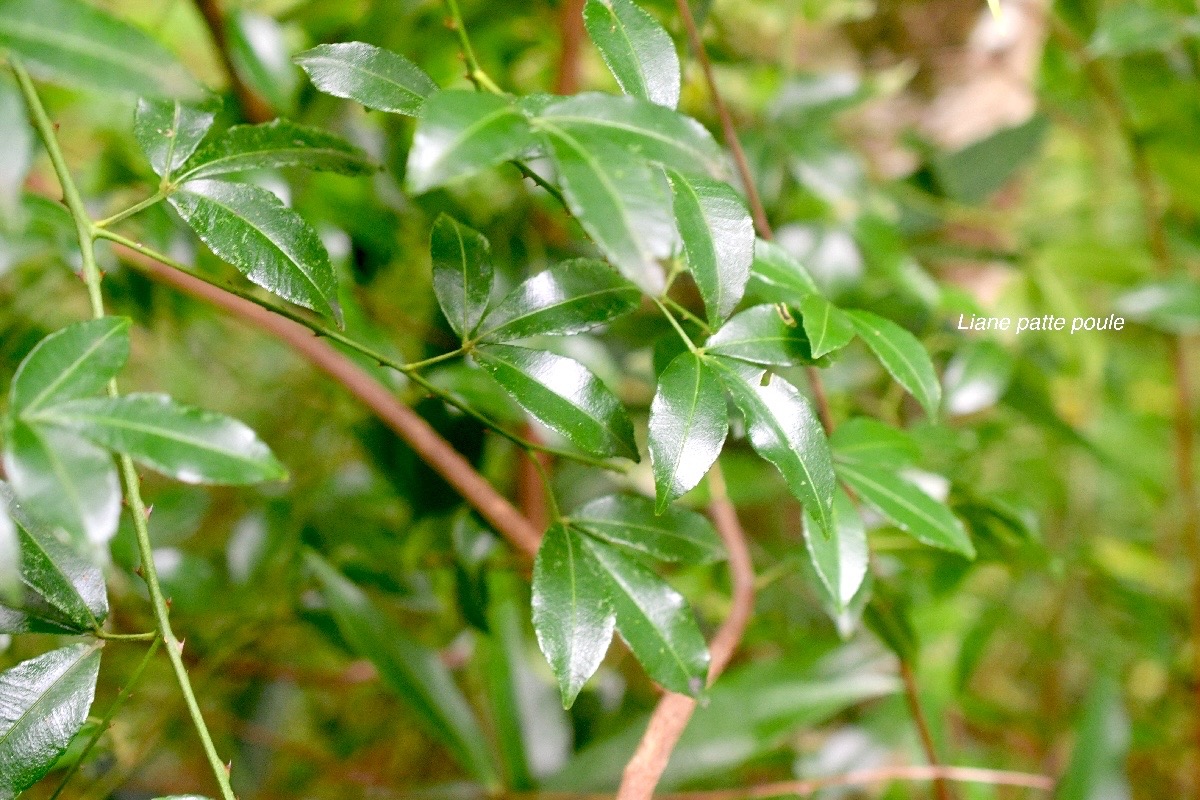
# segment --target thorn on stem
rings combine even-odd
[[[153,504],[152,504],[144,509],[144,516],[147,520],[150,518],[154,508]]]

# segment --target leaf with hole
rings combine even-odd
[[[625,93],[671,108],[678,104],[680,93],[680,65],[673,41],[657,20],[631,0],[587,0],[584,9],[585,26],[589,36],[600,52],[605,63]]]
[[[922,543],[961,554],[969,558],[974,558],[975,550],[962,524],[945,505],[932,497],[916,485],[895,473],[872,467],[842,462],[838,466],[838,474],[862,500],[896,525]]]
[[[249,427],[231,417],[178,404],[164,394],[131,394],[123,397],[87,399],[66,402],[45,410],[32,421],[74,430],[101,446],[129,455],[135,460],[157,471],[186,483],[246,484],[287,478],[286,471],[269,449]]]
[[[0,800],[11,800],[42,778],[63,755],[75,734],[83,727],[94,698],[102,643],[70,645],[20,663],[0,674]]]
[[[483,235],[442,213],[435,221],[432,229],[430,246],[434,289],[438,302],[448,322],[463,341],[467,340],[475,330],[486,310],[492,289],[493,275],[489,243]]]
[[[572,213],[610,262],[628,278],[649,294],[658,295],[666,285],[661,262],[674,254],[678,240],[665,179],[642,159],[633,156],[607,139],[585,132],[568,130],[543,121],[539,124],[557,169],[564,196]]]
[[[95,394],[102,390],[124,365],[129,355],[129,319],[124,317],[105,317],[100,319],[76,323],[52,333],[40,341],[22,360],[12,379],[10,399],[10,412],[17,416],[35,413],[42,408],[63,401]]]
[[[476,360],[528,413],[584,451],[597,456],[622,456],[635,460],[639,459],[631,423],[619,400],[600,380],[577,361],[548,352],[510,345],[484,344],[473,351]]]
[[[174,56],[147,33],[81,0],[0,0],[0,50],[6,50],[24,60],[31,74],[46,81],[127,95],[162,97],[195,98],[202,94],[202,88]]]
[[[703,299],[709,324],[716,328],[727,318],[742,299],[752,263],[755,239],[753,222],[741,197],[726,183],[702,177],[687,177],[675,171],[668,171],[673,194],[673,207],[688,266]]]
[[[16,604],[0,604],[0,633],[80,633],[93,630],[108,616],[108,605],[103,575],[99,567],[83,554],[77,543],[59,536],[25,513],[7,484],[0,483],[0,511],[13,523],[20,554],[19,567],[22,588]]]
[[[320,583],[322,594],[346,643],[359,655],[368,659],[376,666],[383,681],[415,711],[427,731],[443,743],[466,770],[485,785],[494,785],[498,779],[492,764],[489,747],[470,705],[437,652],[411,639],[382,613],[360,589],[315,553],[306,554],[306,564]]]
[[[866,575],[869,563],[868,543],[865,528],[854,504],[842,488],[838,487],[835,491],[832,509],[832,525],[826,534],[805,510],[803,516],[803,528],[807,553],[818,576],[830,594],[839,611],[845,610],[858,591]]]
[[[328,254],[317,232],[293,210],[287,207],[271,192],[253,185],[210,180],[197,180],[189,183],[170,196],[171,204],[214,254],[236,267],[254,283],[289,301],[340,320],[341,315],[337,300],[337,282]]]
[[[845,312],[851,319],[861,338],[874,353],[884,367],[900,385],[915,397],[930,417],[936,417],[941,398],[941,388],[936,371],[928,353],[917,338],[896,323],[869,312],[858,310]]]
[[[811,293],[802,300],[799,308],[802,316],[802,323],[814,358],[819,358],[842,348],[852,340],[856,332],[852,321],[846,314],[818,293]]]
[[[541,335],[565,335],[583,332],[613,320],[636,309],[641,301],[641,291],[605,263],[589,259],[574,259],[556,265],[525,280],[486,316],[479,328],[481,337],[489,341],[505,342]]]
[[[516,157],[536,144],[528,119],[511,100],[495,95],[466,91],[446,90],[432,95],[425,103],[415,132],[406,167],[406,186],[411,193],[420,194],[459,178],[474,174]]]
[[[189,158],[176,182],[180,183],[250,170],[300,167],[349,175],[373,174],[378,168],[364,152],[332,133],[279,119],[264,124],[234,126],[209,140]]]
[[[142,99],[138,101],[134,125],[135,138],[155,173],[167,179],[193,154],[213,124],[215,114],[213,110],[185,104],[178,100]]]
[[[437,91],[437,86],[423,70],[404,56],[360,41],[320,45],[297,55],[294,60],[305,71],[316,88],[329,95],[352,100],[372,109],[411,116],[418,116],[427,97]]]
[[[668,507],[663,513],[657,513],[653,501],[642,496],[621,494],[605,496],[589,502],[569,515],[570,523],[591,535],[615,546],[648,556],[659,561],[692,564],[710,563],[724,559],[724,551],[719,536],[707,518],[693,511],[675,506]]]
[[[822,427],[810,405],[794,386],[777,376],[763,382],[768,375],[762,370],[720,356],[706,360],[719,375],[745,419],[751,444],[760,455],[775,466],[783,476],[792,494],[805,506],[821,530],[829,534],[833,529],[833,497],[836,481],[830,448]]]
[[[704,359],[690,351],[676,356],[661,374],[650,411],[648,444],[655,479],[658,512],[663,512],[671,501],[697,486],[719,455],[728,431],[728,410],[722,381]]]

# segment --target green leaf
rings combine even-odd
[[[675,171],[668,171],[673,193],[673,206],[688,265],[704,301],[709,323],[715,327],[727,318],[742,299],[752,263],[755,239],[753,222],[741,197],[726,183],[699,177],[686,177]]]
[[[467,91],[441,91],[431,96],[424,105],[408,157],[406,172],[406,186],[411,193],[419,194],[459,178],[479,172],[515,157],[536,144],[527,118],[510,100],[496,95]]]
[[[1168,50],[1188,34],[1188,29],[1179,18],[1154,5],[1128,0],[1123,3],[1103,6],[1087,49],[1095,56],[1121,57],[1136,53]]]
[[[306,553],[306,563],[319,580],[324,597],[343,637],[353,650],[376,665],[384,682],[416,712],[430,734],[443,743],[465,769],[486,786],[495,786],[498,780],[486,740],[467,700],[436,652],[411,639],[376,608],[362,591],[316,554]]]
[[[201,93],[200,86],[170,52],[144,32],[80,0],[0,0],[0,47],[20,57],[33,75],[52,82],[138,96],[173,97],[195,97]]]
[[[289,55],[290,51],[284,27],[270,15],[241,9],[231,9],[225,19],[227,49],[233,69],[254,94],[263,99],[277,112],[288,113],[294,109],[299,77]]]
[[[807,551],[816,572],[840,611],[848,606],[862,584],[868,570],[869,552],[865,528],[854,504],[844,490],[838,487],[834,494],[832,526],[827,535],[805,510],[803,523]]]
[[[1051,127],[1050,119],[1043,114],[1035,114],[1026,121],[1018,125],[1001,129],[984,138],[953,152],[934,154],[930,160],[930,169],[939,187],[946,196],[960,203],[973,204],[981,203],[1009,182],[1016,173],[1031,162],[1039,153]]]
[[[177,100],[159,100],[142,98],[138,102],[135,118],[134,133],[140,147],[155,173],[167,179],[189,159],[212,126],[215,116],[214,111],[184,104]]]
[[[492,289],[493,269],[490,257],[490,246],[485,236],[441,213],[433,225],[431,236],[431,253],[434,291],[447,321],[463,341],[467,340],[478,325],[487,307]]]
[[[588,0],[583,10],[586,30],[624,93],[672,108],[678,104],[680,93],[680,65],[673,41],[657,20],[630,0]]]
[[[685,599],[657,575],[617,549],[589,536],[580,536],[582,547],[597,564],[597,570],[606,584],[605,593],[615,612],[617,631],[651,678],[670,691],[697,696],[704,690],[709,661],[707,644]]]
[[[0,800],[11,800],[42,778],[66,751],[73,737],[83,727],[94,698],[102,643],[76,644],[58,649],[19,664],[0,674],[0,769]]]
[[[649,450],[654,472],[657,497],[657,510],[661,513],[671,501],[697,486],[719,455],[728,431],[728,410],[722,383],[711,367],[698,355],[689,351],[675,357],[660,376],[649,419]]]
[[[630,421],[618,398],[586,368],[574,360],[547,352],[508,345],[484,344],[473,352],[478,363],[497,380],[527,412],[586,452],[602,457],[618,455],[637,460],[637,450]]]
[[[93,630],[108,616],[108,606],[103,575],[99,567],[83,554],[76,543],[56,535],[26,515],[8,486],[0,482],[0,509],[15,526],[20,555],[19,567],[23,587],[19,602],[13,605],[0,605],[0,633],[42,632],[47,633],[80,633]]]
[[[74,433],[45,426],[34,426],[19,420],[13,423],[3,456],[4,467],[16,494],[29,514],[53,528],[64,530],[74,542],[102,545],[109,541],[117,529],[121,506],[121,489],[112,456]]]
[[[930,417],[936,417],[941,398],[941,387],[932,362],[927,352],[916,337],[895,323],[866,311],[855,310],[845,312],[851,319],[860,336],[895,380],[916,398]]]
[[[973,559],[975,550],[962,524],[947,507],[904,478],[883,469],[843,462],[838,464],[838,475],[851,487],[861,500],[877,510],[881,514],[922,543],[955,552]]]
[[[583,332],[613,320],[636,309],[642,299],[640,290],[615,272],[605,263],[588,259],[574,259],[556,265],[525,280],[488,314],[480,326],[480,336],[490,341],[505,342],[540,335],[565,335]]]
[[[543,120],[570,133],[604,139],[622,148],[632,155],[666,166],[686,174],[705,172],[714,175],[725,174],[726,167],[720,147],[705,127],[695,120],[668,108],[634,97],[589,92],[554,101],[532,111],[536,121]]]
[[[995,405],[1007,390],[1014,370],[1013,356],[1006,349],[995,342],[987,340],[971,340],[964,344],[947,365],[943,377],[946,412],[951,415],[962,415],[975,413]]]
[[[1114,305],[1117,311],[1136,321],[1161,331],[1178,334],[1190,333],[1200,330],[1200,281],[1187,277],[1178,277],[1172,279],[1147,283],[1117,298]]]
[[[436,84],[423,70],[402,55],[361,42],[323,44],[298,54],[294,59],[309,76],[312,82],[320,91],[333,96],[352,100],[372,109],[412,116],[418,116],[426,98],[437,90]]]
[[[830,438],[834,456],[838,462],[872,467],[899,468],[910,465],[919,458],[919,448],[906,432],[898,430],[878,420],[867,417],[854,417],[839,425]]]
[[[644,554],[659,561],[698,564],[715,562],[724,559],[724,551],[719,537],[709,520],[696,512],[673,506],[658,515],[652,500],[638,495],[610,495],[593,500],[569,515],[570,524],[612,545]]]
[[[236,267],[253,282],[291,302],[340,319],[336,279],[328,254],[317,233],[294,211],[286,206],[271,192],[253,185],[202,180],[189,183],[170,197],[171,204],[214,254]]]
[[[751,272],[750,285],[756,295],[767,301],[800,304],[809,294],[819,294],[818,289],[810,273],[800,262],[778,244],[758,238],[755,243]]]
[[[16,229],[14,223],[23,219],[22,200],[25,182],[33,163],[37,136],[30,121],[22,95],[13,81],[7,76],[0,79],[0,151],[6,155],[0,162],[0,225],[8,229]]]
[[[606,595],[606,586],[594,560],[583,547],[581,534],[561,523],[554,523],[545,533],[535,559],[532,581],[532,619],[539,646],[551,667],[559,684],[564,708],[570,708],[583,686],[601,664],[609,646],[616,624],[615,612]]]
[[[35,421],[64,427],[77,431],[102,446],[127,455],[153,469],[187,483],[245,484],[287,478],[286,470],[251,429],[231,417],[177,404],[169,396],[158,394],[131,394],[118,398],[101,398],[70,401],[42,411]]]
[[[740,312],[728,320],[716,333],[709,337],[704,346],[706,352],[738,359],[756,364],[785,366],[814,363],[808,341],[803,329],[794,322],[790,323],[781,316],[777,307],[773,305],[759,305]]]
[[[812,293],[802,300],[800,306],[803,326],[809,342],[812,356],[818,358],[842,348],[852,340],[855,334],[854,325],[848,316],[818,293]]]
[[[105,387],[126,362],[129,354],[129,319],[122,317],[106,317],[101,319],[72,324],[45,337],[27,354],[18,367],[11,384],[10,409],[14,415],[32,414],[44,407],[63,401],[95,394]]]
[[[665,288],[665,279],[660,262],[672,256],[678,242],[665,179],[645,162],[605,138],[577,130],[573,131],[542,121],[538,124],[547,141],[568,206],[581,225],[612,264],[647,293],[657,295]]]
[[[209,141],[192,155],[175,182],[179,183],[249,170],[288,167],[301,167],[350,175],[360,175],[374,173],[378,168],[363,151],[331,133],[279,119],[264,124],[234,126]]]
[[[832,503],[836,483],[829,444],[820,423],[809,404],[794,386],[778,377],[764,384],[765,372],[725,358],[717,357],[706,359],[720,376],[746,420],[750,442],[756,451],[780,471],[794,496],[803,504],[822,530],[831,536],[834,529]]]
[[[22,593],[20,555],[20,547],[16,527],[5,505],[0,505],[0,609],[5,605],[15,606],[20,604]],[[4,611],[0,610],[0,628],[3,629]]]

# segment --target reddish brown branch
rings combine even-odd
[[[316,337],[306,328],[210,284],[159,263],[128,248],[117,246],[116,250],[126,261],[151,278],[218,307],[281,340],[314,366],[339,383],[371,410],[445,480],[488,522],[517,548],[530,555],[536,554],[540,537],[539,531],[474,469],[471,464],[422,419],[369,374],[325,341]]]
[[[900,673],[903,681],[906,699],[925,754],[932,766],[937,767],[936,755],[937,751],[929,725],[920,702],[919,690],[911,666],[903,659],[899,659]],[[950,790],[945,780],[940,777],[933,777],[933,787],[938,800],[950,800]]]
[[[560,0],[558,19],[560,38],[560,50],[554,86],[555,94],[566,95],[573,94],[579,91],[581,80],[581,66],[582,50],[585,34],[583,15],[585,0]]]
[[[260,123],[269,121],[275,117],[273,109],[247,85],[240,75],[233,58],[225,20],[218,0],[195,0],[195,5],[208,29],[216,50],[229,79],[231,88],[242,112],[243,117],[250,123]]]
[[[727,494],[722,474],[718,465],[714,465],[708,474],[711,494],[710,514],[727,550],[732,587],[732,600],[730,612],[710,642],[711,659],[708,676],[710,686],[727,666],[740,643],[754,606],[754,573],[745,535]],[[625,768],[616,800],[650,800],[674,750],[696,707],[696,701],[689,696],[668,692],[658,703],[636,752]]]

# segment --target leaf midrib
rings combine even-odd
[[[95,39],[79,36],[69,31],[45,28],[16,21],[11,18],[0,16],[0,31],[7,32],[15,38],[43,45],[76,45],[72,47],[59,46],[57,50],[80,53],[85,56],[104,61],[114,62],[129,67],[131,72],[140,75],[154,85],[162,85],[158,78],[164,65],[149,61],[123,50],[110,47]],[[127,35],[129,31],[121,31],[122,35]]]
[[[13,722],[7,730],[0,734],[0,749],[7,742],[14,732],[19,729],[33,710],[39,706],[63,680],[67,678],[81,663],[95,653],[102,646],[98,639],[95,644],[83,649],[79,657],[65,668],[39,695]]]
[[[31,400],[16,412],[22,416],[39,406],[44,399],[49,396],[71,376],[80,366],[84,362],[113,336],[125,329],[126,325],[118,323],[101,337],[97,339],[65,370]]]

